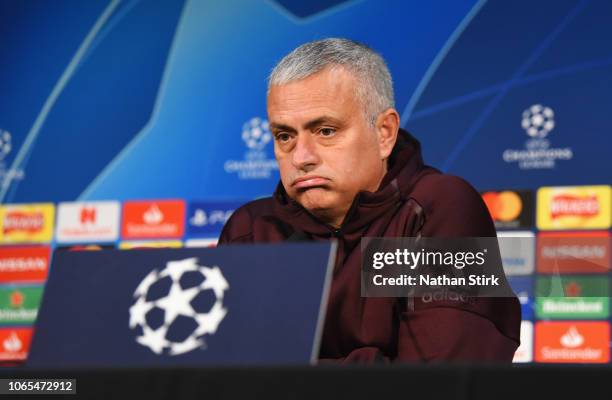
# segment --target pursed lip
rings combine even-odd
[[[301,189],[325,185],[329,182],[329,179],[319,176],[304,176],[297,179],[293,181],[292,186],[297,189]]]

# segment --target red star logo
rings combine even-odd
[[[572,281],[565,286],[565,290],[566,296],[571,297],[576,297],[580,295],[582,289],[580,285],[575,281]]]
[[[19,291],[15,291],[10,294],[10,301],[11,307],[17,308],[22,306],[24,301],[24,295]]]

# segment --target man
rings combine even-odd
[[[290,240],[338,240],[338,249],[320,353],[321,361],[352,362],[462,360],[511,361],[519,342],[520,308],[516,298],[480,298],[467,302],[445,300],[426,302],[417,298],[409,305],[405,298],[361,298],[360,293],[360,238],[365,237],[462,237],[495,236],[495,230],[487,210],[478,193],[460,178],[445,175],[423,164],[419,143],[399,126],[400,120],[394,104],[391,76],[382,58],[366,46],[344,39],[326,39],[302,45],[282,59],[270,74],[268,96],[268,116],[281,178],[273,197],[254,201],[238,209],[225,226],[219,243],[280,242]]]

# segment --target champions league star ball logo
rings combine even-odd
[[[160,271],[156,269],[150,272],[137,287],[133,295],[136,300],[129,310],[130,318],[128,326],[138,332],[136,341],[158,355],[164,354],[173,356],[183,354],[205,346],[204,336],[214,334],[227,313],[227,309],[223,305],[224,292],[230,287],[217,266],[209,267],[198,265],[196,257],[182,260],[168,262],[165,268]]]
[[[10,187],[11,183],[15,181],[20,181],[24,179],[25,173],[22,168],[7,168],[7,164],[6,160],[12,149],[12,136],[10,132],[0,128],[0,184],[6,188]]]
[[[551,108],[540,104],[535,104],[523,111],[520,124],[530,138],[525,142],[524,148],[510,148],[503,151],[502,156],[503,160],[507,163],[517,163],[519,168],[523,170],[548,169],[554,169],[558,162],[572,160],[574,156],[572,147],[553,147],[547,136],[556,126],[554,118],[555,114]]]
[[[275,159],[268,156],[267,151],[268,144],[272,142],[273,136],[269,129],[269,122],[266,120],[255,116],[242,125],[241,137],[246,146],[247,150],[243,159],[229,159],[224,164],[224,169],[227,174],[236,174],[240,180],[265,179],[275,179],[273,172],[278,170],[278,165]]]
[[[11,141],[11,134],[7,131],[0,129],[0,161],[4,159],[10,152],[12,148]]]
[[[272,135],[269,129],[269,122],[256,117],[253,118],[243,125],[242,138],[249,149],[256,150],[261,150],[272,140]]]
[[[552,109],[539,104],[535,104],[523,112],[521,125],[526,131],[529,136],[533,138],[545,138],[551,130],[555,127],[554,117],[554,113]]]

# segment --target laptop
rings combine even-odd
[[[55,254],[36,324],[35,331],[26,365],[35,368],[120,367],[311,364],[317,361],[335,254],[335,243],[329,242],[223,246],[214,248],[150,249],[135,250],[63,251]]]

